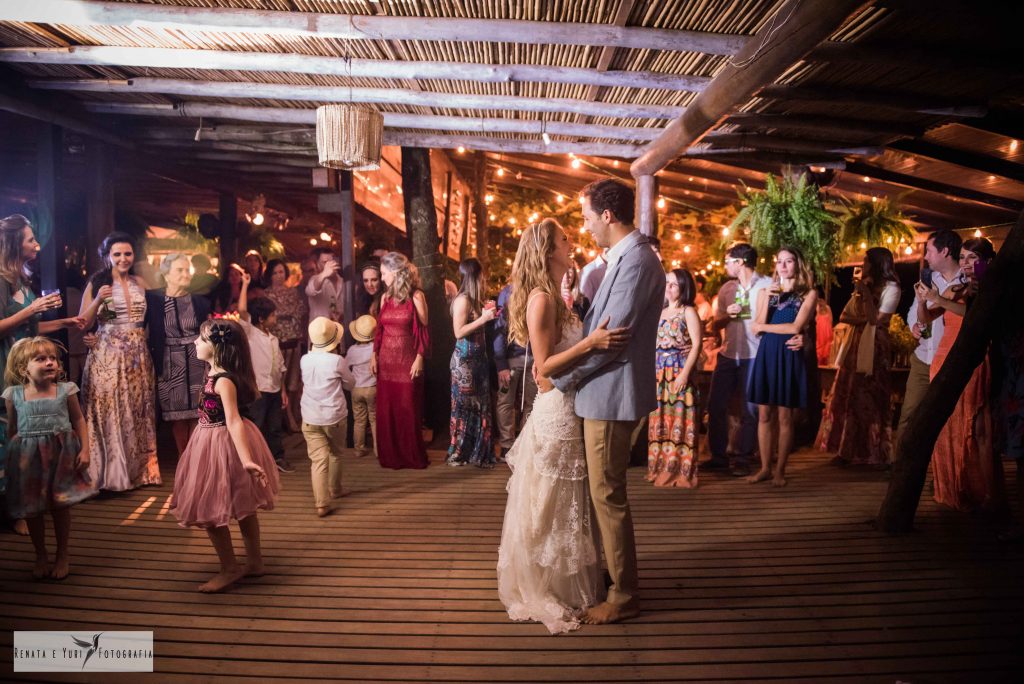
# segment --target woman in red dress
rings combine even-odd
[[[387,289],[382,298],[370,368],[377,376],[377,419],[378,458],[382,466],[395,469],[428,467],[428,460],[420,433],[422,418],[424,361],[429,344],[427,302],[420,286],[416,267],[402,254],[390,251],[381,260],[381,277]]]

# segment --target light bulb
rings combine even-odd
[[[691,248],[690,245],[685,245],[683,249],[684,253],[688,254],[691,252]]]
[[[457,147],[457,153],[461,155],[465,153],[466,149],[464,146],[461,145]]]
[[[659,198],[657,202],[657,207],[662,210],[665,206],[665,200],[662,196],[662,198]]]
[[[681,240],[682,236],[681,232],[677,231],[676,231],[673,236],[674,240],[678,241]]]
[[[320,234],[320,238],[324,241],[327,242],[331,241],[331,235],[325,231]]]
[[[574,158],[571,163],[572,168],[575,169],[579,169],[581,165],[581,163],[579,159]]]
[[[499,177],[503,177],[505,173],[505,170],[501,167],[499,167],[496,172],[497,176]]]
[[[252,217],[252,224],[258,226],[263,225],[265,218],[263,214],[258,212]]]
[[[546,131],[542,133],[542,138],[545,145],[545,146],[550,145],[551,141],[549,134]]]
[[[977,238],[981,238],[982,236],[982,232],[980,228],[974,231],[974,237]]]
[[[318,242],[316,238],[310,238],[310,242],[309,240],[311,246],[315,246],[319,243]]]

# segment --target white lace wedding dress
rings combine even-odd
[[[579,628],[578,616],[586,608],[597,603],[601,576],[593,526],[581,419],[574,413],[574,393],[564,394],[555,389],[537,395],[531,415],[506,459],[512,471],[507,487],[508,495],[497,565],[499,597],[512,620],[530,620],[542,622],[553,635]],[[560,352],[579,341],[583,330],[577,322],[567,330],[554,352]]]

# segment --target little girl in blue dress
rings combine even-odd
[[[817,294],[813,287],[813,277],[801,253],[794,247],[783,247],[777,254],[775,282],[759,292],[753,331],[761,337],[747,387],[748,400],[759,407],[758,438],[761,466],[759,472],[749,477],[747,481],[755,483],[771,478],[774,486],[786,486],[785,468],[793,443],[793,409],[806,408],[808,390],[807,371],[803,349],[791,349],[787,344],[793,336],[801,333],[816,311]],[[779,422],[776,466],[772,472],[772,449],[773,417]]]
[[[64,374],[58,344],[45,337],[33,337],[20,340],[11,348],[5,371],[5,381],[8,386],[2,395],[6,403],[9,439],[6,447],[7,497],[8,512],[12,518],[26,520],[36,555],[33,577],[63,580],[69,572],[70,507],[92,495],[94,491],[88,480],[89,453],[86,422],[77,398],[78,388],[74,383],[60,381]],[[56,563],[50,568],[47,551],[44,514],[50,512],[54,522],[57,545]]]

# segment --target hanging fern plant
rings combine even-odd
[[[842,207],[839,214],[840,236],[841,245],[857,248],[864,242],[868,247],[898,244],[902,240],[912,243],[915,233],[900,210],[899,203],[906,193],[894,198],[887,197],[874,200],[841,200]]]
[[[783,246],[792,245],[802,252],[818,284],[827,284],[833,280],[833,270],[839,259],[840,247],[837,218],[823,207],[818,195],[818,188],[808,182],[806,173],[794,181],[784,176],[780,181],[770,174],[765,178],[765,190],[757,191],[745,187],[738,195],[745,203],[730,226],[733,231],[741,229],[758,252],[765,256],[775,254]]]

